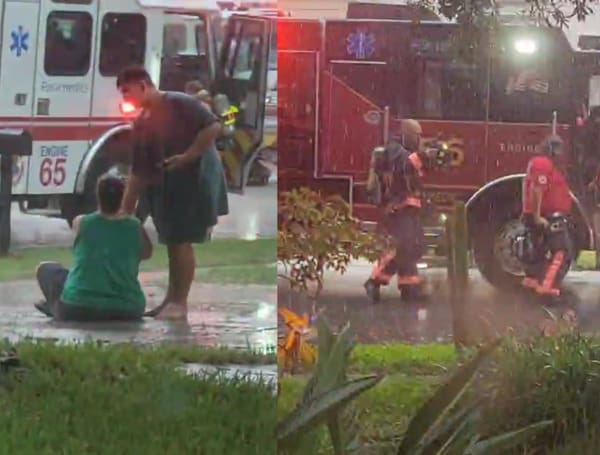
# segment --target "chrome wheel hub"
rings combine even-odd
[[[524,270],[523,265],[521,262],[514,254],[512,247],[513,242],[517,236],[522,235],[525,229],[521,221],[517,219],[513,219],[504,224],[498,231],[494,240],[494,255],[503,270],[508,273],[517,276],[524,276]]]

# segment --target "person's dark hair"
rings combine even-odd
[[[195,95],[199,92],[204,89],[203,85],[200,81],[196,80],[190,80],[192,81],[188,81],[185,85],[184,91],[188,94]]]
[[[121,86],[133,83],[139,83],[144,82],[148,84],[153,85],[150,75],[144,67],[137,65],[127,67],[120,72],[117,77],[116,84],[117,88],[120,88]]]
[[[98,179],[97,186],[97,193],[98,205],[101,212],[110,215],[116,214],[120,209],[125,188],[125,182],[121,177],[109,174],[104,174]]]
[[[590,110],[589,118],[592,120],[595,120],[600,118],[600,106],[593,106]]]

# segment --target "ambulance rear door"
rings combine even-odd
[[[229,190],[235,192],[243,192],[249,175],[251,165],[255,158],[263,137],[266,98],[267,94],[267,77],[269,65],[269,54],[271,34],[269,28],[275,24],[267,18],[250,16],[233,16],[229,19],[223,43],[213,92],[227,95],[232,106],[238,109],[235,125],[234,141],[227,141],[221,152],[227,176]]]

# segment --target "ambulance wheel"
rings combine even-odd
[[[473,229],[472,244],[474,258],[478,269],[484,278],[495,287],[501,290],[512,290],[521,289],[521,282],[524,276],[524,270],[523,265],[513,253],[512,248],[512,240],[523,231],[523,226],[519,219],[519,214],[498,209],[491,213],[489,222],[477,226]],[[557,283],[562,282],[568,268],[557,277]]]

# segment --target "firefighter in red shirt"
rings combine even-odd
[[[545,297],[559,297],[561,293],[558,281],[564,276],[573,258],[573,244],[569,230],[569,217],[573,204],[568,183],[563,171],[561,161],[564,149],[563,141],[555,134],[546,139],[542,145],[542,154],[532,158],[528,164],[523,190],[523,221],[528,231],[529,241],[528,253],[523,255],[525,266],[525,275],[523,286],[534,291],[539,295]]]
[[[424,252],[424,234],[420,218],[422,201],[420,195],[421,179],[425,171],[434,164],[437,155],[433,149],[421,152],[420,145],[422,131],[419,123],[413,120],[406,120],[402,122],[401,136],[399,142],[391,141],[386,147],[379,147],[374,150],[369,177],[368,190],[372,193],[378,190],[377,202],[383,212],[378,228],[393,239],[396,248],[383,255],[364,286],[368,296],[374,304],[380,300],[380,286],[388,284],[393,276],[397,274],[397,283],[403,300],[410,300],[425,297],[421,292],[421,280],[418,275],[417,264]]]

